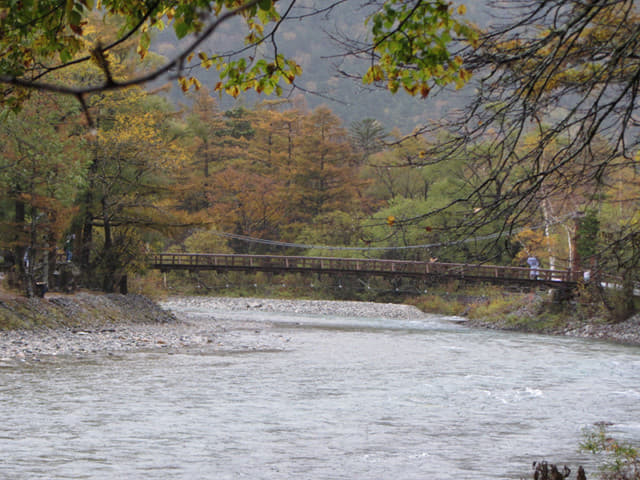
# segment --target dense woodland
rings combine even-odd
[[[339,44],[348,50],[344,58],[369,60],[359,79],[369,86],[425,99],[441,88],[461,89],[472,81],[474,100],[456,116],[415,129],[410,136],[369,116],[345,123],[325,104],[309,107],[297,82],[303,66],[279,54],[277,40],[293,10],[265,2],[212,2],[212,26],[239,15],[248,26],[244,47],[223,56],[209,56],[193,46],[168,62],[148,49],[152,39],[144,25],[156,26],[169,15],[179,38],[209,32],[191,12],[205,4],[155,5],[104,3],[108,14],[94,12],[92,2],[74,2],[61,21],[36,14],[47,9],[43,2],[32,4],[30,29],[17,11],[0,9],[4,37],[0,46],[0,83],[4,84],[0,133],[0,246],[12,285],[33,296],[37,284],[55,285],[61,273],[87,287],[113,291],[126,275],[145,273],[145,254],[162,251],[262,253],[395,258],[524,266],[527,256],[536,255],[544,268],[590,270],[593,276],[613,274],[626,289],[628,314],[633,308],[631,292],[640,273],[637,223],[638,177],[635,110],[638,85],[634,44],[639,37],[635,2],[521,2],[517,7],[529,16],[504,18],[486,32],[458,19],[467,9],[437,2],[382,2],[366,16],[374,47],[366,48],[362,40],[341,36]],[[184,102],[174,103],[159,82],[159,73],[178,70],[177,83],[185,93]],[[217,83],[205,84],[186,67],[195,58],[200,69],[214,67],[219,73]],[[34,37],[34,21],[49,29],[48,21],[63,28],[51,32],[52,39]],[[256,102],[243,101],[241,92],[252,89],[263,96]],[[327,15],[343,1],[323,9],[306,7],[304,12]],[[269,56],[267,45],[274,50],[271,63],[247,54],[247,50]],[[227,281],[212,276],[196,279],[204,286]],[[52,68],[36,58],[54,55],[60,63]],[[238,98],[232,106],[220,100],[223,93]],[[61,266],[56,262],[67,250],[73,258]]]
[[[193,94],[189,107],[175,108],[161,95],[136,88],[96,97],[89,108],[98,128],[87,132],[82,113],[72,99],[45,93],[33,95],[18,114],[10,114],[0,128],[2,145],[2,248],[26,277],[25,289],[32,293],[34,281],[54,284],[55,260],[72,244],[73,262],[83,273],[82,284],[111,292],[122,275],[143,272],[145,253],[165,251],[351,256],[524,265],[527,254],[536,254],[547,268],[584,268],[570,263],[578,258],[591,263],[596,238],[630,218],[624,201],[633,202],[634,174],[621,172],[594,210],[577,219],[588,185],[577,189],[571,202],[549,200],[531,207],[531,222],[510,235],[498,236],[503,225],[498,219],[475,230],[473,237],[460,236],[459,227],[469,213],[469,205],[457,201],[472,192],[476,184],[485,180],[463,156],[445,163],[424,164],[424,157],[430,146],[422,136],[400,141],[372,118],[345,126],[325,105],[309,111],[302,101],[265,101],[250,108],[241,106],[223,112],[205,87]],[[416,221],[416,212],[433,212]]]

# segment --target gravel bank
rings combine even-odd
[[[560,327],[531,331],[531,333],[537,333],[602,340],[622,344],[640,346],[640,315],[637,315],[625,321],[617,323],[597,322],[588,323],[580,322],[572,322]],[[481,320],[472,320],[466,323],[470,327],[512,331],[529,332],[526,328],[511,325],[505,322],[485,322]]]
[[[54,356],[70,356],[82,358],[98,354],[112,355],[119,352],[160,350],[169,352],[204,349],[211,351],[229,352],[286,349],[289,339],[273,331],[268,323],[247,321],[232,320],[230,313],[247,310],[328,315],[363,316],[384,316],[394,318],[414,318],[425,315],[413,306],[354,302],[269,300],[253,298],[190,297],[170,299],[157,305],[144,297],[135,295],[101,295],[80,294],[72,296],[51,296],[44,300],[28,299],[0,300],[0,309],[12,311],[16,314],[48,318],[46,327],[0,331],[0,366],[17,361],[39,361],[43,358]]]
[[[612,324],[598,324],[574,325],[566,329],[561,333],[567,335],[586,338],[594,338],[626,344],[640,346],[640,315],[637,315],[623,322]]]
[[[162,307],[169,310],[188,310],[194,307],[199,309],[206,308],[218,315],[223,315],[224,312],[232,312],[244,310],[257,310],[267,312],[297,313],[315,315],[331,315],[361,317],[370,317],[383,316],[387,318],[408,319],[422,317],[426,315],[414,306],[384,303],[349,301],[297,300],[266,299],[260,298],[203,297],[176,297],[160,303]]]

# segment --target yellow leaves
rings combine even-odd
[[[523,45],[523,41],[520,39],[512,39],[500,42],[495,49],[497,51],[518,51]]]
[[[456,89],[458,90],[464,87],[469,80],[470,80],[472,75],[470,72],[463,68],[461,68],[458,72],[458,77],[455,81],[456,85]]]
[[[191,86],[195,86],[194,87],[197,92],[201,87],[201,83],[197,78],[193,77],[185,78],[187,77],[179,77],[178,82],[183,92],[187,92],[190,88]]]
[[[217,64],[216,62],[216,57],[209,57],[206,53],[202,51],[198,53],[198,58],[200,59],[200,63],[202,67],[208,70],[216,63],[218,67],[218,71],[220,67],[219,61]]]
[[[262,36],[264,31],[264,29],[263,25],[257,22],[253,22],[250,27],[256,31],[258,35]]]
[[[245,37],[245,45],[250,45],[255,43],[258,41],[259,37],[252,31]]]
[[[519,251],[515,258],[516,261],[520,263],[526,260],[529,255],[533,255],[537,257],[542,257],[548,254],[549,248],[553,247],[555,243],[554,239],[551,237],[546,237],[543,230],[534,230],[527,228],[515,235],[514,240],[520,243],[523,247],[523,249]]]
[[[233,97],[233,98],[237,98],[239,95],[241,90],[240,89],[237,85],[233,85],[225,89],[225,92]]]
[[[385,76],[384,71],[380,65],[374,65],[370,67],[363,78],[363,83],[369,84],[371,83],[378,82],[384,80]]]
[[[458,7],[457,11],[459,15],[465,15],[467,10],[465,5],[463,4],[462,4]]]
[[[147,52],[147,49],[144,48],[140,45],[139,44],[136,48],[136,52],[139,56],[142,61],[145,57]]]
[[[407,84],[403,85],[404,90],[409,94],[413,96],[417,93],[418,89],[418,85],[414,84],[405,85]]]

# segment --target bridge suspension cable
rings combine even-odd
[[[253,237],[223,232],[215,232],[214,230],[213,234],[226,238],[243,241],[249,243],[255,243],[279,247],[308,249],[350,251],[369,251],[392,250],[402,250],[417,249],[441,247],[493,239],[507,235],[504,233],[497,233],[455,241],[415,245],[401,246],[371,247],[357,247],[339,246],[317,245],[306,244],[286,242],[262,239]]]
[[[221,237],[243,241],[249,243],[254,243],[286,248],[313,249],[335,251],[362,251],[405,250],[444,247],[494,239],[519,233],[527,228],[534,230],[544,228],[544,225],[539,225],[532,227],[524,227],[513,231],[509,233],[505,232],[501,232],[453,241],[426,244],[402,246],[368,247],[359,247],[339,246],[317,245],[287,242],[263,239],[243,235],[213,231],[212,233]],[[561,223],[569,218],[574,218],[576,215],[576,211],[552,221],[549,225],[555,225]]]

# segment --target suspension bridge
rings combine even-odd
[[[310,273],[336,275],[374,276],[396,278],[411,278],[441,283],[453,280],[459,280],[467,282],[488,283],[511,286],[551,287],[561,289],[574,289],[583,279],[583,271],[538,269],[534,270],[524,267],[516,267],[481,264],[469,264],[400,260],[351,258],[265,255],[183,253],[159,253],[150,255],[148,259],[148,267],[165,272],[176,270],[230,272]]]

